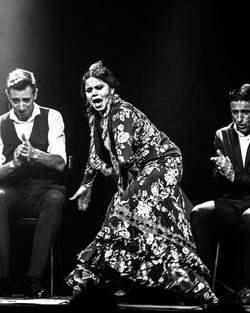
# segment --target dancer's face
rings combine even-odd
[[[97,111],[101,112],[105,111],[111,97],[114,93],[114,89],[110,87],[107,83],[103,81],[93,77],[91,77],[86,80],[85,87],[85,91],[87,100],[92,107]]]

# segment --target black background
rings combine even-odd
[[[99,60],[114,72],[121,84],[120,96],[145,112],[157,126],[167,134],[180,148],[183,154],[184,168],[182,187],[194,205],[213,198],[212,173],[212,165],[209,158],[214,154],[213,143],[215,130],[231,122],[228,99],[228,92],[241,82],[250,82],[250,47],[249,43],[250,25],[249,13],[245,1],[232,1],[225,5],[217,1],[182,1],[178,0],[166,1],[102,1],[10,0],[0,0],[0,113],[4,113],[8,108],[4,91],[7,73],[17,67],[24,68],[35,73],[39,90],[37,104],[58,109],[64,117],[68,154],[73,155],[73,168],[67,175],[68,197],[73,195],[80,184],[88,151],[89,139],[88,125],[83,117],[80,96],[80,83],[83,74],[91,64]],[[70,202],[66,205],[62,233],[64,253],[65,273],[72,269],[77,252],[90,242],[101,225],[110,199],[115,190],[114,184],[107,178],[98,175],[93,191],[91,205],[86,213],[77,212],[76,202]]]

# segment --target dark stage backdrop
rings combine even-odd
[[[209,159],[213,154],[213,140],[216,129],[226,125],[231,121],[227,96],[230,89],[240,82],[250,82],[250,47],[249,43],[250,21],[244,2],[232,2],[224,6],[218,1],[182,1],[178,0],[145,2],[139,1],[114,1],[0,0],[0,113],[4,113],[8,108],[4,91],[6,77],[9,71],[19,67],[33,71],[36,76],[39,90],[37,102],[41,105],[55,108],[61,111],[64,118],[68,153],[73,156],[73,168],[67,175],[68,195],[72,195],[80,184],[88,151],[89,139],[88,126],[82,114],[82,106],[80,98],[80,87],[81,77],[90,64],[100,60],[115,73],[121,83],[120,96],[145,112],[157,126],[165,132],[182,150],[184,162],[184,170],[182,187],[193,204],[213,198],[212,167]],[[86,213],[77,212],[76,201],[67,204],[63,229],[65,272],[72,268],[76,253],[92,239],[102,223],[109,201],[116,188],[110,179],[99,176],[93,190],[92,203]]]

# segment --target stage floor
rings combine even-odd
[[[121,299],[123,297],[116,297],[111,304],[110,299],[106,299],[103,297],[99,298],[97,293],[96,298],[88,297],[88,295],[82,297],[79,302],[74,302],[74,298],[70,296],[57,296],[39,299],[30,299],[18,296],[7,298],[0,298],[0,313],[9,312],[16,312],[20,313],[23,312],[27,313],[32,312],[42,312],[46,313],[50,312],[57,313],[55,312],[68,313],[90,313],[94,312],[121,313],[154,313],[158,312],[175,313],[194,313],[198,312],[211,313],[223,313],[230,312],[235,313],[246,312],[250,312],[250,305],[240,305],[236,303],[222,303],[215,307],[205,307],[193,305],[182,305],[149,303],[146,298],[144,303],[134,301],[130,303]]]

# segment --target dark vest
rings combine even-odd
[[[53,169],[51,169],[39,163],[34,160],[25,161],[24,165],[17,169],[10,175],[8,177],[1,180],[0,183],[6,185],[20,184],[23,180],[31,178],[36,179],[42,179],[52,181],[54,181],[58,178],[59,172]],[[7,163],[13,159],[14,152],[18,145],[22,143],[18,137],[15,129],[14,122],[10,118],[10,113],[8,112],[1,117],[1,135],[3,143],[3,154],[5,157]],[[33,127],[29,141],[33,147],[45,152],[47,152],[48,144],[48,133],[49,129],[48,120],[48,115],[49,109],[40,107],[41,114],[40,114],[35,117]]]

